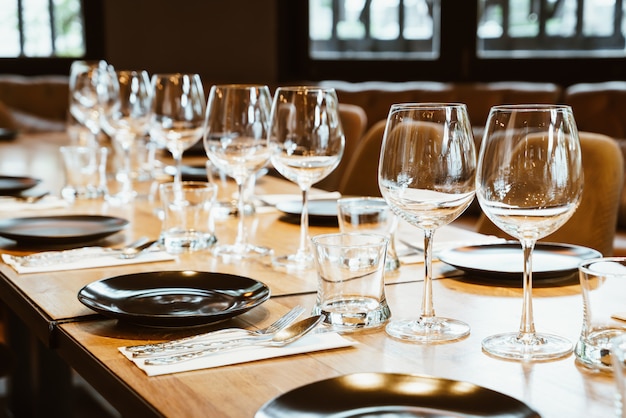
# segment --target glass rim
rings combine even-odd
[[[312,91],[319,92],[317,91],[327,92],[331,92],[337,94],[335,88],[331,87],[326,87],[311,85],[295,85],[291,86],[280,86],[276,88],[276,92],[282,91],[305,92]]]
[[[398,109],[418,109],[453,108],[458,107],[467,108],[467,105],[465,103],[457,102],[405,102],[403,103],[396,103],[392,104],[390,110],[392,111]]]
[[[595,274],[601,273],[606,276],[618,275],[616,273],[612,273],[605,271],[592,269],[591,266],[598,263],[618,263],[624,265],[626,268],[626,256],[612,256],[610,257],[604,257],[594,258],[583,260],[578,264],[578,268],[580,272]],[[626,276],[626,271],[624,273]]]
[[[334,233],[330,233],[313,236],[311,239],[314,245],[320,245],[333,248],[362,248],[377,247],[384,243],[385,244],[389,243],[389,238],[383,234],[368,232],[350,232],[346,233],[342,232],[338,232]],[[342,236],[352,236],[376,238],[378,242],[370,242],[358,244],[345,244],[320,242],[323,240],[340,237]]]
[[[234,88],[245,89],[255,88],[260,89],[265,89],[269,90],[269,86],[265,84],[249,83],[224,83],[222,84],[215,84],[211,86],[211,90],[228,88],[230,89]]]
[[[530,103],[528,104],[506,104],[496,105],[491,107],[490,112],[497,111],[505,111],[509,110],[514,111],[542,111],[565,110],[572,111],[572,106],[565,104],[560,104],[538,103],[536,104]]]
[[[202,181],[195,180],[191,181],[183,181],[179,183],[173,181],[160,184],[159,187],[161,189],[167,189],[177,187],[189,187],[193,189],[197,189],[208,188],[216,189],[218,187],[214,183],[207,181]]]

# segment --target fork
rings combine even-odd
[[[295,321],[305,310],[302,306],[296,306],[267,327],[262,329],[254,330],[250,330],[239,328],[228,328],[190,336],[160,343],[146,344],[125,347],[127,351],[132,353],[133,356],[138,356],[163,352],[180,345],[184,345],[193,342],[209,340],[216,341],[227,339],[233,336],[246,336],[273,335],[286,327]]]

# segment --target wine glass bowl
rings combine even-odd
[[[176,172],[174,180],[177,184],[181,182],[181,166],[182,154],[202,137],[206,105],[206,100],[202,83],[199,74],[174,73],[170,74],[154,74],[151,81],[153,94],[151,104],[150,136],[157,146],[168,149],[176,163]]]
[[[532,252],[536,241],[552,233],[562,226],[574,213],[582,196],[583,178],[580,146],[577,129],[571,107],[564,105],[511,105],[493,107],[490,111],[481,146],[476,181],[478,201],[485,215],[500,229],[519,240],[524,257],[522,318],[519,331],[494,335],[482,340],[483,351],[496,357],[519,360],[549,360],[569,355],[572,350],[572,342],[555,334],[537,333],[535,329],[532,308]]]
[[[246,258],[269,255],[271,249],[247,243],[245,223],[246,189],[251,183],[256,173],[268,163],[270,156],[267,137],[271,106],[271,95],[268,87],[260,85],[215,85],[210,90],[206,114],[203,140],[205,150],[210,161],[216,168],[234,179],[238,186],[238,231],[234,245],[220,245],[213,250],[215,254],[236,260]]]
[[[109,198],[122,204],[133,199],[136,193],[132,188],[131,151],[137,147],[137,142],[143,140],[148,133],[150,116],[151,91],[150,79],[147,72],[143,70],[123,70],[111,75],[117,84],[119,93],[111,105],[106,107],[103,113],[103,129],[110,136],[121,151],[123,159],[122,168],[117,176],[122,184],[121,190],[115,195]]]
[[[475,145],[465,104],[445,103],[404,103],[392,105],[389,112],[381,150],[378,178],[382,195],[397,216],[424,231],[424,254],[425,266],[424,289],[421,312],[419,318],[393,319],[386,327],[386,332],[394,338],[419,343],[439,343],[457,340],[469,335],[470,326],[459,320],[436,316],[432,296],[432,239],[436,229],[453,221],[468,207],[474,198],[476,163]]]
[[[314,261],[309,242],[308,231],[308,192],[313,185],[326,177],[338,166],[344,152],[345,138],[339,117],[337,94],[334,89],[303,86],[279,87],[275,93],[272,106],[270,130],[271,161],[275,169],[287,179],[297,184],[302,192],[302,205],[299,249],[295,254],[276,257],[273,262],[277,266],[301,270],[312,268]]]

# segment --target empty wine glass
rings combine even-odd
[[[466,106],[462,104],[446,103],[408,103],[391,105],[384,134],[379,166],[379,187],[384,198],[396,214],[409,223],[424,231],[424,249],[425,273],[421,312],[418,318],[392,320],[386,327],[386,332],[394,338],[421,343],[437,343],[457,340],[469,334],[470,326],[459,320],[436,316],[433,303],[432,288],[432,262],[433,236],[436,229],[453,221],[469,206],[473,199],[475,187],[474,180],[476,169],[476,152]]]
[[[154,74],[152,78],[152,92],[150,128],[149,130],[151,139],[161,148],[167,148],[176,162],[176,170],[174,181],[179,185],[182,179],[181,170],[182,153],[202,137],[206,105],[206,100],[202,83],[199,74],[172,73],[170,74]]]
[[[117,84],[119,92],[118,98],[111,103],[103,112],[103,129],[109,135],[122,151],[123,155],[123,162],[122,169],[116,177],[121,183],[121,191],[108,199],[121,203],[130,202],[136,194],[132,187],[131,152],[137,141],[142,140],[148,132],[152,91],[149,77],[147,72],[142,70],[137,71],[125,70],[116,72],[112,76]]]
[[[268,86],[252,85],[218,85],[211,88],[208,100],[204,133],[204,146],[211,163],[236,181],[238,188],[238,230],[234,245],[219,245],[214,250],[214,254],[237,259],[269,255],[270,249],[248,243],[245,228],[245,190],[255,173],[267,164],[270,158],[267,136],[271,105],[271,95]]]
[[[84,127],[90,134],[89,142],[81,145],[93,146],[97,145],[99,136],[101,131],[102,101],[110,92],[103,80],[113,68],[104,60],[93,61],[83,60],[72,61],[70,69],[69,84],[69,117]]]
[[[308,192],[313,184],[323,179],[337,167],[343,155],[345,139],[338,112],[338,99],[334,89],[314,87],[298,86],[296,87],[279,87],[274,95],[270,128],[270,144],[272,148],[271,162],[278,172],[299,186],[302,192],[301,230],[299,247],[296,253],[275,258],[273,264],[287,268],[306,269],[313,267],[313,258],[309,243],[308,230]]]
[[[477,197],[483,211],[494,224],[508,234],[520,240],[524,259],[523,278],[523,304],[522,317],[519,331],[491,336],[483,340],[482,347],[487,353],[502,358],[524,360],[547,360],[565,356],[572,351],[571,341],[557,335],[535,332],[532,305],[532,254],[536,241],[560,228],[576,210],[581,197],[583,182],[583,173],[581,165],[581,152],[577,129],[571,107],[563,105],[515,105],[511,106],[495,106],[490,111],[481,146],[476,179]]]

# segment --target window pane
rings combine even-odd
[[[79,57],[85,55],[84,31],[81,4],[79,0],[54,0],[56,36],[54,41],[57,56],[73,57]]]
[[[438,55],[440,16],[440,0],[309,0],[309,54],[313,59],[436,59]]]
[[[52,41],[51,34],[50,17],[47,0],[22,0],[24,25],[24,55],[31,57],[40,57],[52,55]]]
[[[20,45],[17,12],[17,0],[8,0],[0,9],[0,39],[3,39],[0,43],[0,57],[17,57],[20,53]]]
[[[625,24],[623,9],[623,0],[479,0],[479,21],[477,31],[477,53],[480,58],[552,57],[626,56],[626,45],[623,28]]]

